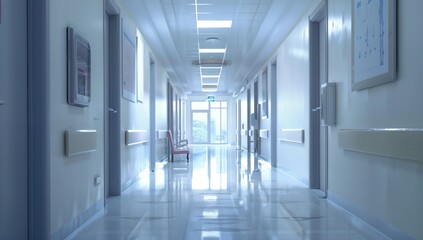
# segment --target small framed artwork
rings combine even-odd
[[[394,81],[396,78],[396,0],[380,0],[374,1],[354,0],[352,8],[353,13],[352,17],[353,22],[352,53],[352,89],[356,91],[376,86],[382,84]]]
[[[133,37],[126,29],[123,33],[122,46],[123,54],[122,65],[122,94],[123,98],[135,103],[137,101],[136,94],[136,58],[137,60],[136,51],[136,37]]]
[[[261,86],[262,92],[262,102],[261,113],[262,119],[267,119],[268,117],[268,80],[267,67],[262,73],[262,88]]]
[[[67,73],[68,91],[67,96],[68,104],[81,107],[88,107],[90,102],[91,94],[91,50],[89,42],[79,34],[75,32],[74,28],[68,27],[67,30]]]
[[[136,40],[137,46],[136,44],[137,54],[137,66],[136,70],[137,74],[137,101],[141,103],[143,103],[144,99],[144,46],[141,34],[138,29],[137,31],[137,36]]]
[[[268,101],[266,101],[262,103],[261,108],[261,113],[262,119],[267,119],[268,117]]]

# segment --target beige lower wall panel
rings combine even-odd
[[[92,152],[96,151],[97,147],[97,131],[95,130],[69,130],[65,132],[65,155],[68,156],[72,156],[85,153]]]
[[[423,161],[423,129],[344,129],[339,131],[339,147],[349,150],[391,157],[396,158]]]
[[[147,143],[149,139],[148,138],[148,132],[145,130],[128,130],[126,131],[125,132],[125,144],[129,146],[134,145],[140,144]]]
[[[304,129],[281,129],[279,137],[279,141],[288,142],[300,143],[304,143]]]
[[[269,130],[267,129],[260,129],[259,134],[260,138],[269,138]]]

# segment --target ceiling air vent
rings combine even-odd
[[[216,59],[204,59],[206,60],[201,60],[201,66],[206,67],[204,66],[211,67],[215,67],[226,66],[231,65],[231,61],[227,60],[223,61],[223,65],[222,62],[222,60]],[[196,66],[200,65],[200,64],[199,60],[194,60],[193,62],[192,60],[192,65]]]
[[[215,84],[203,84],[202,87],[204,89],[216,89],[217,87],[217,85]]]

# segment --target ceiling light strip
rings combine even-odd
[[[221,76],[219,75],[203,75],[200,77],[205,78],[218,78]]]
[[[231,28],[232,26],[232,20],[198,20],[197,18],[197,28]]]
[[[218,84],[220,83],[220,78],[222,73],[223,67],[225,61],[226,53],[227,46],[226,44],[225,50],[224,57],[223,55],[220,71],[219,73]]]
[[[194,4],[195,8],[195,11],[196,23],[198,23],[198,2],[199,1],[195,0]],[[199,31],[198,24],[196,28],[197,36],[197,45],[198,49],[200,49],[200,45],[198,44],[200,44],[199,35]],[[202,75],[201,62],[201,58],[199,50],[198,52],[198,56],[200,72],[200,79]],[[203,84],[202,82],[202,78],[201,80],[201,84]]]
[[[199,49],[199,53],[224,53],[226,52],[226,48],[218,49],[201,48],[200,48]]]

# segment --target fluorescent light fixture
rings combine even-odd
[[[203,86],[208,86],[208,85],[217,87],[218,83],[218,81],[213,81],[215,80],[211,81],[204,81],[202,82]]]
[[[202,92],[217,92],[217,87],[215,88],[202,88]]]
[[[219,70],[223,67],[201,67],[203,66],[199,67],[202,69],[209,70]]]
[[[192,3],[187,5],[194,6],[210,6],[213,4],[205,3]]]
[[[218,78],[221,76],[219,75],[202,75],[201,78]]]
[[[208,85],[203,84],[202,87],[202,91],[205,92],[217,92],[217,85],[212,85],[206,84]]]
[[[218,218],[219,214],[219,211],[216,209],[212,209],[214,210],[203,210],[202,214],[203,218],[214,219]],[[214,102],[214,97],[213,100]]]
[[[199,53],[226,53],[226,49],[212,49],[204,48],[200,48],[199,51]]]
[[[222,68],[220,67],[201,67],[200,72],[201,70],[201,75],[205,75],[203,76],[210,75],[219,75],[221,74]]]
[[[232,20],[197,20],[197,28],[231,28],[232,24]]]

